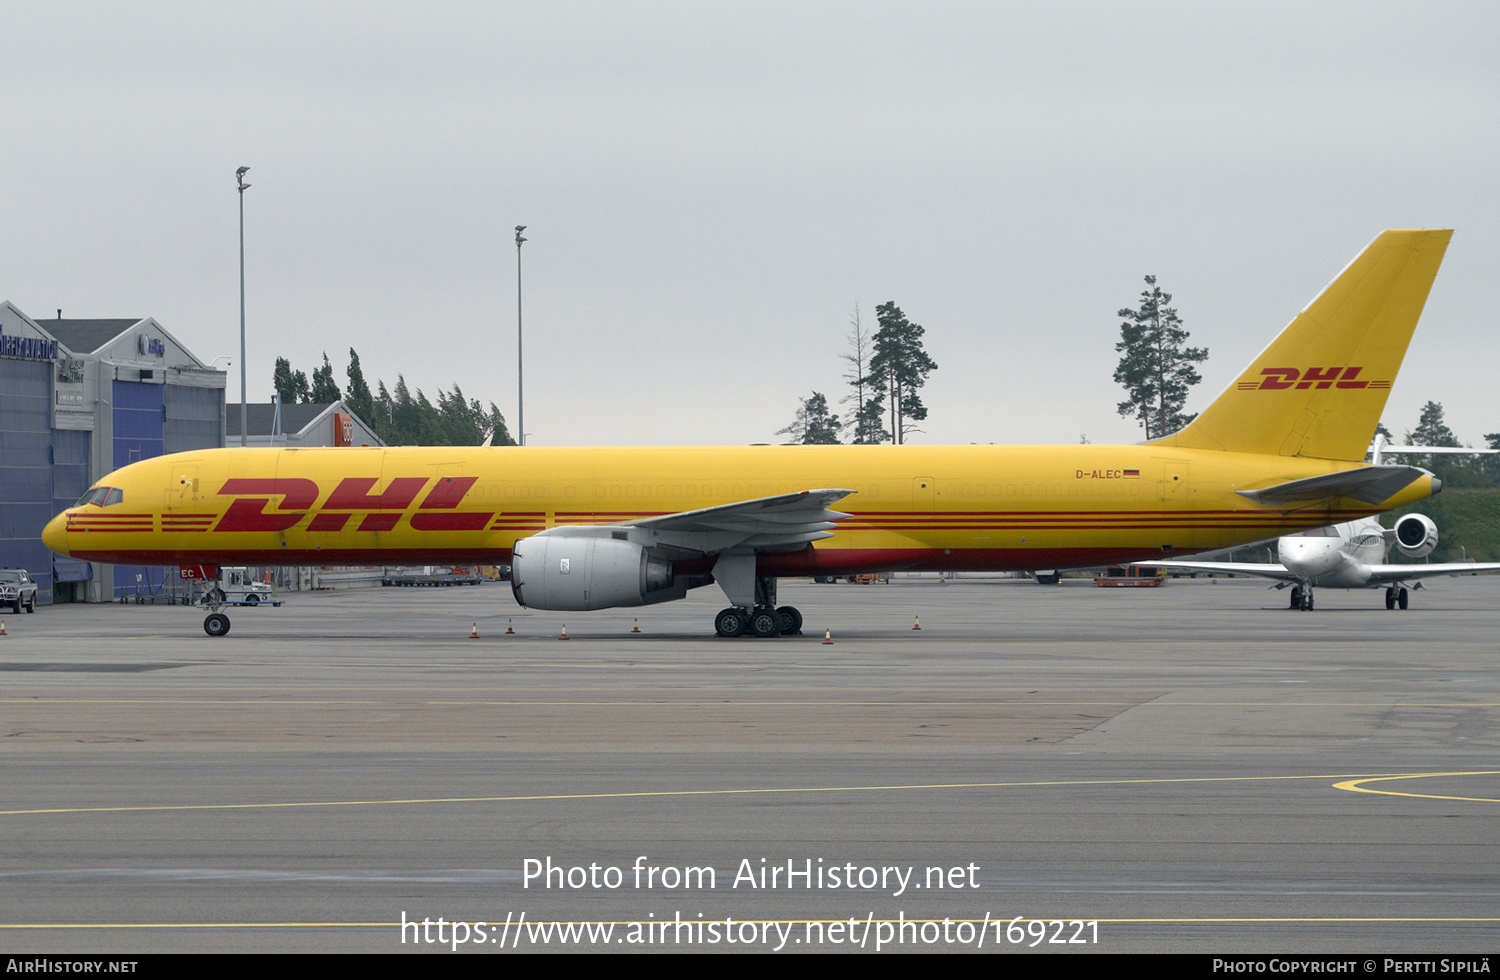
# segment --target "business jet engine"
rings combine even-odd
[[[1394,527],[1396,543],[1401,552],[1410,557],[1422,557],[1431,553],[1436,547],[1439,537],[1437,528],[1431,519],[1422,514],[1408,514],[1399,519]]]
[[[559,527],[515,542],[511,563],[513,595],[521,606],[546,610],[595,610],[621,606],[643,605],[684,598],[688,586],[682,578],[674,577],[672,561],[653,554],[643,545],[615,537],[610,529]]]

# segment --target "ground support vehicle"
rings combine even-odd
[[[37,585],[30,577],[25,569],[0,569],[0,605],[10,605],[14,613],[19,614],[24,607],[27,613],[34,613],[36,605]]]
[[[224,636],[230,631],[230,618],[221,611],[229,607],[279,607],[283,602],[275,598],[271,584],[255,582],[246,567],[231,567],[215,568],[211,566],[194,565],[181,567],[179,574],[184,578],[201,580],[203,587],[195,603],[209,612],[203,623],[205,633],[213,637]]]
[[[382,577],[382,586],[430,586],[477,585],[489,579],[481,571],[479,567],[463,566],[419,566],[415,567],[387,567]]]

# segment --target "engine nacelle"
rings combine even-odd
[[[582,529],[560,528],[516,541],[511,562],[513,595],[522,606],[546,610],[589,610],[648,604],[682,598],[686,595],[686,585],[674,576],[671,561],[652,555],[644,546],[617,538],[577,533]]]
[[[1397,521],[1395,528],[1396,543],[1401,552],[1410,557],[1422,557],[1431,553],[1436,547],[1439,537],[1437,528],[1431,519],[1422,514],[1407,514]]]

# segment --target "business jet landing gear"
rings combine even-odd
[[[1391,586],[1387,588],[1385,600],[1386,607],[1389,611],[1398,607],[1403,610],[1408,609],[1409,599],[1408,590],[1404,587]]]
[[[1289,608],[1294,610],[1309,611],[1313,610],[1313,602],[1312,589],[1297,585],[1291,588]]]
[[[748,608],[733,606],[720,611],[715,618],[715,634],[721,637],[736,637],[749,634],[761,638],[771,638],[781,635],[800,635],[803,621],[801,612],[792,606],[776,606],[776,578],[764,577],[755,580],[755,605]]]

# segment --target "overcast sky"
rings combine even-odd
[[[369,377],[495,401],[514,427],[516,404],[516,224],[525,224],[526,423],[532,445],[771,442],[812,390],[840,399],[850,313],[892,300],[928,332],[927,443],[1137,442],[1139,425],[1116,414],[1117,309],[1135,305],[1146,273],[1156,275],[1209,360],[1187,408],[1201,410],[1374,235],[1390,226],[1457,229],[1385,417],[1399,437],[1432,398],[1465,442],[1498,430],[1499,305],[1500,7],[1492,3],[559,3],[135,3],[5,3],[0,295],[36,318],[153,316],[205,360],[238,351],[237,167],[245,164],[250,400],[267,400],[277,355],[310,373],[327,350],[341,384],[351,345]]]

